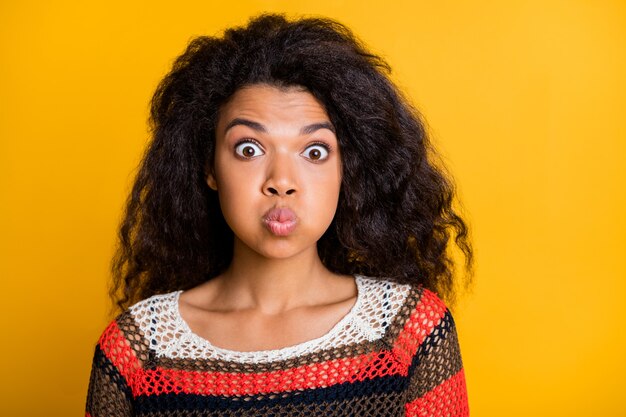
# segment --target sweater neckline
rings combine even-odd
[[[237,361],[256,361],[260,357],[286,358],[296,356],[302,352],[309,351],[322,344],[350,326],[351,323],[355,322],[363,303],[365,288],[363,281],[363,277],[359,275],[354,275],[357,291],[356,301],[349,311],[327,332],[319,337],[296,344],[276,349],[248,351],[241,351],[222,348],[214,345],[207,339],[195,333],[184,319],[180,313],[179,300],[182,290],[175,292],[172,301],[173,316],[178,328],[182,330],[182,336],[190,341],[200,349],[217,352],[221,356],[232,358]]]

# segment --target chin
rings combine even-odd
[[[317,255],[317,241],[313,235],[305,239],[301,236],[293,235],[283,237],[269,236],[265,234],[262,236],[250,236],[250,239],[246,239],[236,238],[245,250],[253,252],[259,256],[268,260],[285,260],[308,253]]]
[[[259,255],[269,260],[286,260],[294,257],[301,254],[307,250],[307,249],[298,248],[278,247],[272,248],[265,248],[262,250],[256,251]]]

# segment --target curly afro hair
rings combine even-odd
[[[304,88],[323,104],[335,128],[342,157],[342,186],[335,218],[318,243],[318,254],[328,270],[345,274],[359,274],[421,284],[437,293],[449,303],[453,303],[457,289],[455,267],[449,243],[454,242],[464,255],[465,281],[471,281],[472,251],[466,223],[453,208],[454,186],[427,137],[425,126],[419,115],[388,78],[389,67],[382,59],[370,53],[347,27],[329,19],[309,18],[290,21],[281,15],[260,15],[245,26],[226,30],[222,37],[200,37],[193,39],[158,87],[152,99],[150,120],[152,139],[139,168],[119,231],[120,242],[112,263],[113,279],[111,295],[119,308],[124,309],[134,302],[155,294],[193,287],[221,273],[232,262],[233,234],[223,218],[216,193],[207,186],[206,178],[212,167],[215,144],[215,128],[220,107],[241,87],[256,84]]]

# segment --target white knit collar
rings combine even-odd
[[[173,358],[208,359],[247,363],[264,363],[289,359],[326,349],[335,348],[342,345],[372,341],[382,337],[392,318],[400,308],[409,290],[409,286],[356,275],[355,280],[357,287],[357,298],[355,303],[347,314],[326,333],[320,337],[291,346],[272,350],[252,351],[236,351],[218,347],[193,332],[181,316],[179,308],[179,298],[182,291],[154,296],[131,307],[131,312],[157,356]]]

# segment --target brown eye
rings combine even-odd
[[[254,156],[255,152],[254,148],[250,146],[245,146],[242,151],[243,155],[247,157],[251,157]]]
[[[314,160],[317,160],[321,158],[322,154],[320,150],[318,149],[312,149],[309,153],[309,157]]]
[[[315,144],[306,148],[302,155],[308,159],[314,161],[319,161],[327,159],[329,154],[329,150],[326,146],[319,144]]]
[[[240,156],[246,158],[252,158],[264,154],[263,150],[261,149],[259,145],[253,142],[247,141],[243,141],[236,145],[235,149],[235,153]]]

